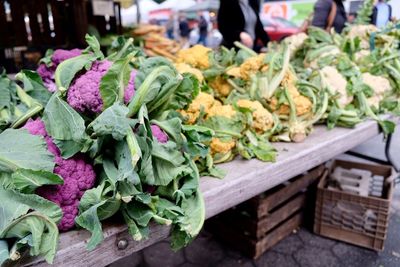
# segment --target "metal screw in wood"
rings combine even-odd
[[[127,248],[129,244],[128,240],[124,239],[122,239],[118,241],[117,246],[119,250],[123,250]]]

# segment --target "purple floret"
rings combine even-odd
[[[52,59],[52,63],[57,66],[62,62],[68,59],[81,55],[82,50],[75,48],[75,49],[69,50],[58,49],[54,51],[54,52],[51,59]]]
[[[79,112],[84,113],[100,113],[103,108],[103,103],[100,92],[100,84],[102,78],[107,72],[113,63],[109,61],[106,60],[102,61],[98,61],[93,63],[91,69],[85,73],[76,78],[73,82],[68,91],[67,97],[67,101],[73,108]],[[134,82],[136,74],[136,70],[131,72],[129,83],[125,91],[124,100],[127,104],[134,94]]]
[[[37,70],[37,73],[41,76],[45,86],[47,87],[50,92],[53,92],[57,90],[54,78],[55,71],[58,65],[62,62],[70,58],[78,56],[81,54],[81,50],[79,49],[66,50],[60,49],[56,49],[58,50],[55,50],[52,56],[52,61],[51,66],[47,66],[46,64],[40,64]]]
[[[74,227],[75,222],[75,218],[78,214],[79,201],[86,190],[93,188],[96,178],[96,176],[92,165],[87,162],[83,154],[78,154],[71,158],[67,159],[63,159],[60,154],[60,151],[46,131],[45,126],[42,120],[38,118],[35,120],[29,120],[24,126],[31,134],[43,136],[46,141],[48,149],[55,157],[55,161],[56,165],[53,172],[63,178],[65,184],[59,185],[53,185],[43,186],[37,189],[37,193],[43,197],[59,205],[63,212],[63,216],[58,226],[61,231],[65,231]]]
[[[158,125],[152,124],[151,127],[152,134],[158,141],[158,142],[162,143],[166,143],[168,140],[168,136]]]

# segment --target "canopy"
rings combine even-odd
[[[159,4],[155,2],[152,0],[137,0],[139,6],[141,17],[141,22],[147,22],[149,18],[149,12],[156,9],[159,9]],[[125,26],[129,26],[135,23],[137,23],[137,6],[136,4],[126,9],[122,9],[121,11],[122,25]]]
[[[193,0],[167,0],[159,5],[157,9],[169,9],[177,11],[182,10],[183,10],[196,4],[197,3]]]
[[[202,2],[200,2],[198,3],[193,5],[188,8],[184,9],[185,12],[195,12],[208,10],[213,11],[218,10],[220,4],[218,0],[206,0]]]

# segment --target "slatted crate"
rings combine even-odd
[[[322,165],[302,175],[295,177],[287,182],[257,196],[236,207],[225,212],[209,220],[206,225],[209,230],[222,241],[236,248],[246,255],[253,258],[257,258],[270,248],[283,239],[300,226],[303,221],[305,208],[307,200],[307,188],[318,180],[325,169]]]
[[[381,198],[370,196],[361,196],[342,191],[335,189],[327,189],[329,170],[325,171],[318,185],[317,198],[315,213],[314,232],[320,235],[378,251],[383,251],[388,228],[390,204],[393,192],[392,169],[390,166],[376,165],[372,165],[347,161],[335,160],[332,165],[331,170],[338,166],[347,169],[356,168],[370,171],[375,175],[383,176],[385,180],[383,188],[383,193]]]

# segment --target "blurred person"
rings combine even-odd
[[[208,22],[203,15],[201,15],[199,21],[198,26],[199,32],[199,36],[198,43],[203,45],[206,46],[207,46],[208,27]]]
[[[330,31],[332,27],[336,32],[341,33],[347,20],[346,12],[343,3],[344,0],[318,0],[314,6],[314,12],[312,21],[311,25]]]
[[[198,23],[199,22],[195,22],[192,26],[192,28],[189,35],[189,39],[188,41],[190,46],[194,46],[194,45],[198,44],[198,42],[200,38]]]
[[[166,24],[167,37],[170,39],[174,39],[174,17],[172,13],[169,17],[169,18]]]
[[[266,46],[269,40],[267,33],[266,33],[259,17],[260,1],[258,0],[220,0],[220,7],[218,13],[218,20],[219,30],[223,37],[222,45],[223,45],[229,48],[234,47],[234,41],[240,41],[245,45],[256,50],[261,47],[257,45],[260,41],[263,46]]]
[[[378,27],[382,27],[386,26],[387,23],[392,20],[392,7],[387,2],[386,4],[386,0],[378,0],[374,7],[371,20],[371,23],[377,26]]]
[[[179,18],[179,26],[180,40],[181,44],[183,47],[187,46],[189,35],[191,30],[190,29],[189,24],[187,20],[185,15],[181,14]]]

